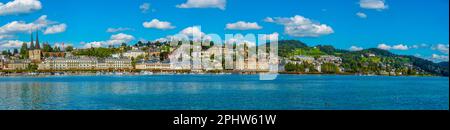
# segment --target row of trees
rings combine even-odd
[[[310,64],[306,62],[304,62],[300,64],[291,63],[287,63],[285,66],[285,71],[290,72],[299,72],[303,73],[308,72],[317,72],[319,71],[315,69],[314,65]]]
[[[306,62],[304,62],[300,64],[293,63],[289,63],[285,65],[285,71],[290,72],[310,73],[314,73],[319,72],[315,67],[314,65]],[[338,66],[334,64],[330,63],[325,63],[321,65],[320,70],[321,73],[334,74],[340,73],[340,70]]]
[[[80,49],[76,51],[73,52],[74,55],[91,56],[95,57],[104,58],[108,57],[115,53],[120,52],[120,49],[118,48],[90,48],[88,49]]]

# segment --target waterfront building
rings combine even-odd
[[[212,47],[204,51],[202,51],[202,56],[201,54],[202,60],[202,66],[203,70],[219,70],[223,69],[222,64],[222,48],[219,46],[212,46]]]
[[[73,52],[65,52],[64,56],[65,55],[64,57],[71,57],[75,56],[71,53]]]
[[[251,56],[245,61],[247,61],[246,68],[247,71],[253,71],[258,70],[258,68],[257,57],[255,56]]]
[[[28,67],[31,62],[31,61],[27,59],[24,59],[20,60],[10,60],[6,63],[2,63],[4,64],[4,68],[2,69],[7,70],[24,70],[28,69]]]
[[[297,61],[301,61],[297,63],[302,64],[304,62],[311,64],[312,63],[315,61],[315,58],[310,56],[298,55],[296,56],[294,56],[294,59]]]
[[[114,58],[98,59],[94,57],[69,57],[65,58],[59,57],[50,57],[45,59],[42,63],[38,65],[38,69],[41,70],[116,70],[133,69],[130,59],[118,58]]]
[[[174,70],[190,70],[192,69],[191,63],[192,65],[191,58],[191,57],[189,53],[190,47],[190,45],[182,45],[176,49],[169,54],[168,59],[170,59],[171,69]]]
[[[41,70],[92,70],[96,68],[97,63],[97,59],[93,57],[70,57],[66,58],[58,57],[52,57],[45,59],[45,61],[38,65],[38,69]]]
[[[224,61],[226,61],[224,67],[225,65],[225,69],[229,70],[233,70],[236,67],[235,62],[233,56],[234,58],[234,50],[232,48],[228,48],[227,47],[223,48]]]
[[[109,65],[105,62],[105,59],[99,59],[97,63],[96,68],[98,70],[108,70],[109,69]]]
[[[7,57],[8,56],[2,55],[0,53],[0,60],[5,60]]]
[[[365,53],[364,55],[367,57],[375,57],[376,55],[372,53]]]
[[[258,62],[257,65],[257,70],[262,71],[268,71],[269,69],[269,61],[267,60],[263,62]]]
[[[29,59],[34,62],[41,62],[42,52],[40,49],[35,49],[33,50],[29,50]]]
[[[169,67],[171,67],[169,62],[168,61],[162,62],[161,62],[158,60],[149,60],[147,61],[143,60],[136,64],[136,69],[139,70],[168,70],[172,69]]]
[[[0,70],[2,70],[4,65],[4,62],[1,58],[0,60]]]
[[[133,67],[131,63],[132,61],[130,59],[122,58],[107,58],[105,59],[104,60],[105,64],[106,62],[106,67],[109,69],[118,70],[133,69]]]
[[[120,52],[119,54],[112,54],[111,57],[114,58],[120,58],[121,56]]]
[[[160,57],[161,53],[160,49],[158,48],[150,48],[148,52],[149,57]]]
[[[338,66],[342,64],[342,59],[339,57],[328,55],[323,55],[325,56],[320,56],[317,60],[319,61],[317,62],[324,63],[332,63],[338,65]]]
[[[144,56],[146,53],[143,51],[138,49],[134,49],[129,51],[128,51],[124,53],[123,52],[123,56],[131,59],[132,58],[137,58],[139,56]]]

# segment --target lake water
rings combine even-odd
[[[70,76],[48,77],[0,77],[0,110],[26,110],[30,109],[37,110],[423,110],[449,110],[449,77],[396,77],[374,76],[346,76],[324,75],[279,75],[277,79],[272,81],[260,81],[258,75],[154,75],[152,76]]]

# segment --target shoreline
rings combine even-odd
[[[72,71],[50,72],[33,72],[11,73],[0,72],[0,77],[36,77],[71,76],[141,76],[164,75],[257,75],[265,72],[254,72],[232,71],[226,71],[204,72],[180,71],[142,71],[130,72],[124,71],[126,72],[104,71]],[[372,74],[350,73],[311,73],[289,72],[280,72],[277,74],[288,75],[300,75],[298,76],[307,75],[325,75],[348,76],[377,76],[398,77],[447,77],[449,76],[431,75],[386,75]]]

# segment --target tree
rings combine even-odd
[[[156,41],[155,45],[158,46],[162,46],[162,43],[160,41]],[[149,41],[149,43],[150,43],[150,42]]]
[[[92,56],[95,57],[104,58],[108,57],[117,52],[118,52],[118,50],[114,48],[91,48],[87,49],[80,49],[75,52],[74,51],[74,55]]]
[[[43,44],[43,52],[53,52],[53,48],[48,44]]]
[[[27,43],[24,42],[22,45],[22,47],[20,49],[20,55],[21,59],[25,59],[28,58],[28,48]]]
[[[27,68],[28,71],[34,71],[38,70],[38,65],[33,64],[29,64]]]
[[[19,52],[17,48],[14,48],[13,51],[13,55],[19,54]]]
[[[137,41],[139,42],[135,45],[138,47],[144,46],[143,42],[141,41]]]
[[[49,53],[45,53],[44,57],[50,57],[50,54]]]
[[[305,68],[308,68],[309,66],[310,65],[305,62],[301,63],[303,64],[289,63],[288,62],[285,66],[285,70],[288,72],[305,72]]]
[[[339,69],[335,64],[329,63],[325,63],[321,65],[321,69],[322,73],[327,73],[334,74],[339,73]]]
[[[127,47],[127,44],[126,43],[122,43],[121,46],[122,47]]]
[[[2,55],[9,56],[9,50],[3,50],[2,53]]]
[[[132,57],[131,60],[131,64],[133,67],[134,68],[135,68],[137,61],[138,60]]]
[[[68,46],[65,48],[66,52],[72,52],[74,50],[73,46]]]
[[[53,52],[61,52],[61,50],[59,46],[55,46],[53,50]]]

